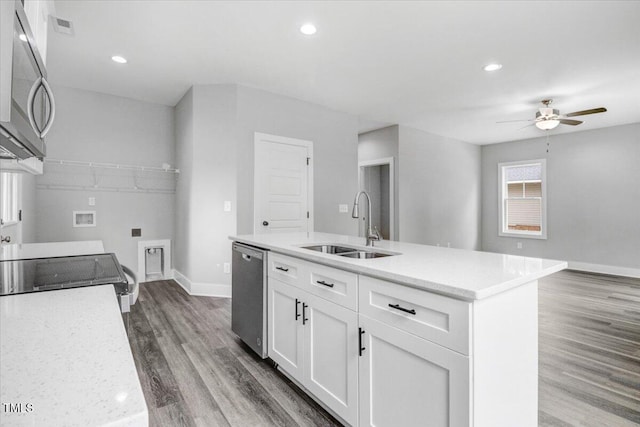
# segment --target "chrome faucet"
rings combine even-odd
[[[359,218],[359,208],[358,204],[360,196],[363,194],[366,196],[368,203],[368,207],[367,212],[365,217],[366,223],[366,246],[373,246],[373,241],[377,241],[382,240],[376,226],[372,230],[371,223],[371,200],[369,195],[366,191],[362,190],[357,193],[354,200],[354,204],[352,214],[352,218]]]

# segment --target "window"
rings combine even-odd
[[[19,193],[19,181],[20,176],[18,173],[0,172],[0,216],[3,225],[19,222],[19,205],[18,201]]]
[[[500,215],[499,236],[513,236],[546,239],[546,163],[544,159],[536,160],[505,163],[499,163],[499,199],[500,205],[499,209]]]

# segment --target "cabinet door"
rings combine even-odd
[[[304,327],[305,331],[305,387],[336,413],[351,425],[357,425],[358,343],[358,334],[357,313],[321,298],[306,293],[305,297],[308,301],[307,315],[309,319]]]
[[[360,426],[406,426],[453,427],[470,425],[470,371],[469,358],[458,353],[375,320],[363,315],[359,315],[359,325],[364,330],[363,339],[364,350],[359,364],[360,380]]]
[[[268,314],[269,318],[268,327],[268,356],[280,365],[287,372],[299,381],[303,380],[303,358],[304,332],[302,328],[302,302],[300,296],[300,290],[269,277],[268,284],[268,300],[269,307]]]

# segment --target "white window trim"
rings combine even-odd
[[[498,163],[499,190],[498,199],[498,235],[502,237],[511,237],[535,239],[547,239],[547,189],[548,185],[546,175],[546,159],[535,159],[530,160]],[[541,219],[541,233],[537,234],[527,231],[521,231],[513,230],[505,231],[505,217],[504,196],[507,190],[504,174],[504,167],[532,165],[538,163],[542,165],[542,174],[541,178],[542,186]]]

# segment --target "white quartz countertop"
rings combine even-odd
[[[113,286],[104,285],[0,297],[0,401],[4,404],[21,404],[22,413],[9,412],[0,407],[0,424],[10,426],[148,426],[148,413]]]
[[[365,246],[365,239],[359,237],[322,233],[291,233],[277,234],[264,234],[231,236],[230,239],[284,254],[358,273],[400,283],[466,300],[474,300],[486,298],[567,268],[567,263],[563,261],[431,246],[391,241],[375,242],[375,249],[400,253],[399,255],[370,259],[354,259],[312,251],[301,247],[316,244],[345,244],[351,246]]]
[[[59,242],[19,244],[10,244],[0,246],[0,260],[11,260],[26,259],[43,258],[65,256],[86,255],[104,253],[104,247],[102,241],[97,240],[95,241],[81,241]]]

